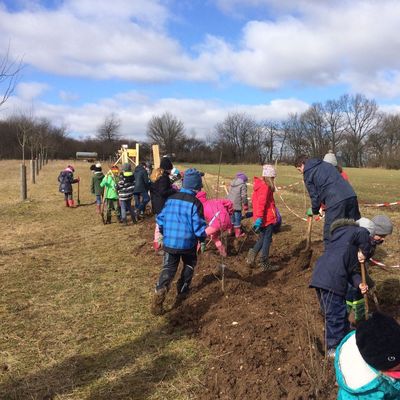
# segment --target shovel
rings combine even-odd
[[[302,250],[301,251],[296,263],[296,269],[299,270],[304,270],[308,268],[309,268],[313,252],[311,248],[311,239],[312,227],[313,217],[308,217],[308,223],[306,237],[306,247]]]
[[[365,286],[366,282],[366,271],[365,264],[364,262],[360,262],[361,270],[361,274],[362,282]],[[366,321],[368,319],[369,309],[368,300],[368,296],[366,292],[365,294],[363,294],[365,305],[365,317]]]
[[[77,197],[77,204],[79,207],[81,203],[80,202],[80,178],[78,175],[78,180],[77,184],[78,182]]]

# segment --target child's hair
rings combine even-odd
[[[297,167],[301,167],[301,165],[305,164],[305,163],[309,157],[303,154],[300,154],[294,161],[294,165],[297,169]]]
[[[274,180],[274,178],[268,177],[263,177],[264,182],[268,185],[273,192],[276,190]]]
[[[159,168],[154,168],[152,172],[150,178],[151,181],[154,182],[160,178],[163,175],[164,171],[163,169]]]

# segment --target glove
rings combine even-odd
[[[244,212],[247,212],[249,208],[248,204],[244,204],[246,205],[243,205],[243,208]]]
[[[253,226],[253,230],[257,233],[259,232],[262,224],[262,218],[257,218]]]
[[[160,248],[163,246],[163,235],[160,234],[157,240],[157,242]]]
[[[200,245],[200,252],[203,253],[206,251],[206,243],[204,242],[203,241]]]
[[[306,216],[311,217],[313,217],[314,213],[313,215],[312,208],[308,208],[306,211]]]

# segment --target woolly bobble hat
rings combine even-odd
[[[68,165],[67,168],[71,170],[73,172],[75,172],[75,170],[73,166],[72,165]]]
[[[400,325],[392,318],[376,311],[369,319],[360,324],[356,331],[356,344],[364,360],[374,368],[380,371],[386,371],[395,367],[400,364]]]
[[[363,217],[356,221],[360,227],[366,228],[369,232],[371,237],[375,235],[375,230],[376,228],[374,222],[367,218]]]
[[[118,173],[119,171],[119,169],[117,165],[113,165],[111,168],[111,171],[114,173]]]
[[[385,215],[378,215],[374,217],[373,216],[372,221],[375,225],[375,234],[380,235],[387,235],[392,234],[393,229],[393,225],[390,219]]]
[[[336,167],[338,164],[335,154],[331,151],[330,151],[324,156],[323,161],[324,161],[329,163]]]
[[[239,172],[236,174],[236,178],[238,178],[242,180],[243,182],[247,182],[248,180],[248,179],[247,175],[243,172]]]
[[[101,163],[96,163],[95,166],[97,168],[101,168],[102,167]]]
[[[264,166],[263,164],[262,175],[264,177],[276,177],[276,172],[275,168],[271,165],[269,164],[265,164]]]
[[[185,171],[183,181],[183,185],[182,183],[183,188],[191,190],[200,190],[202,187],[202,173],[197,170],[193,168],[194,169],[189,169]]]
[[[168,157],[163,157],[161,160],[160,164],[160,168],[168,171],[173,169],[173,165],[171,161]]]

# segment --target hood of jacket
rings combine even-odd
[[[305,162],[304,167],[304,174],[314,168],[321,164],[323,161],[319,159],[309,159]]]
[[[341,227],[348,226],[354,226],[359,227],[358,223],[352,219],[341,218],[334,221],[331,225],[330,230],[330,234],[331,234],[337,229]]]
[[[258,177],[254,177],[254,191],[258,191],[261,187],[265,186],[266,184],[263,178]]]
[[[199,191],[196,195],[197,198],[204,204],[207,200],[207,193],[204,191]]]
[[[242,179],[237,177],[233,179],[231,183],[231,186],[234,187],[241,186],[239,185],[245,184],[245,181]]]

